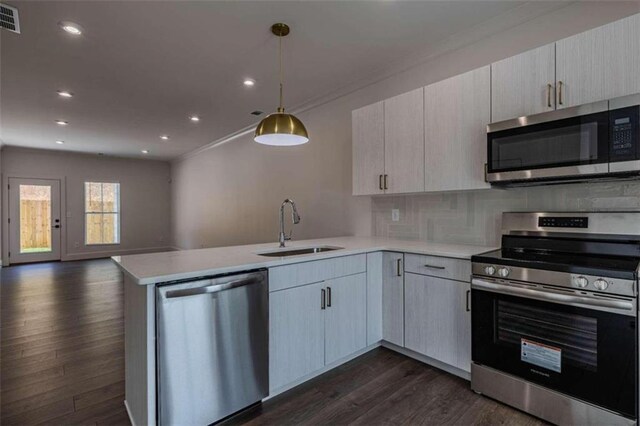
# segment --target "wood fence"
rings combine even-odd
[[[22,199],[20,202],[20,248],[21,252],[25,252],[46,251],[51,250],[51,205],[49,200],[34,200]]]

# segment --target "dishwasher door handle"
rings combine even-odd
[[[172,298],[184,297],[196,295],[210,294],[235,288],[255,284],[260,284],[263,280],[261,276],[259,277],[253,277],[239,280],[231,281],[224,283],[200,287],[176,290],[170,290],[166,292],[165,296],[167,299]]]

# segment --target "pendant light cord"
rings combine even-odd
[[[282,54],[282,40],[283,36],[281,34],[279,37],[279,53],[280,81],[280,102],[279,109],[278,107],[279,112],[284,112],[283,101],[283,75]]]

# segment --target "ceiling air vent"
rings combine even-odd
[[[0,3],[0,27],[19,34],[20,30],[19,17],[17,8]]]

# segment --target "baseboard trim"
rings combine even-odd
[[[125,398],[124,403],[124,404],[127,414],[132,425],[133,426],[137,426],[132,415],[127,402]]]
[[[119,256],[139,254],[152,253],[171,251],[176,251],[172,246],[166,246],[164,247],[153,247],[136,249],[116,250],[111,250],[77,253],[68,253],[62,256],[62,261],[86,260],[91,259],[106,258],[114,256]]]
[[[382,341],[381,344],[384,347],[409,357],[444,371],[469,381],[471,377],[470,372],[465,371],[432,358],[386,341]]]

